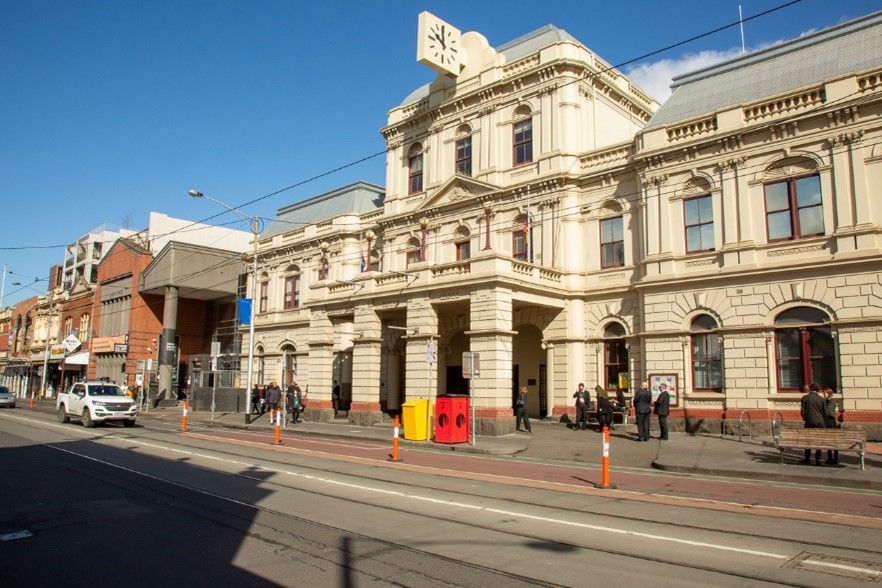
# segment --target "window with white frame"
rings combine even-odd
[[[515,122],[513,126],[513,165],[517,166],[529,163],[533,161],[532,136],[532,118],[525,118]]]
[[[714,242],[714,224],[712,199],[710,194],[683,200],[686,248],[687,253],[707,251],[713,251],[715,247]]]
[[[625,266],[624,245],[623,217],[619,216],[612,218],[604,219],[600,221],[600,233],[601,267],[603,268],[616,267]]]
[[[409,151],[408,168],[408,194],[415,194],[423,191],[423,167],[424,163],[422,146],[418,144],[414,144]]]

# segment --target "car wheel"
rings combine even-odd
[[[124,426],[128,428],[133,427],[134,427],[135,423],[135,419],[128,419],[123,421]]]
[[[70,420],[68,415],[66,411],[65,405],[61,404],[58,409],[58,420],[62,423],[68,423]]]
[[[81,419],[82,423],[85,428],[91,428],[95,427],[95,423],[92,418],[89,409],[85,408],[83,411]]]

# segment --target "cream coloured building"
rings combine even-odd
[[[258,383],[297,381],[310,386],[310,418],[330,418],[332,381],[340,381],[345,413],[352,422],[371,425],[406,401],[472,389],[478,435],[506,434],[513,430],[513,391],[528,385],[531,416],[558,418],[570,412],[575,385],[630,388],[644,379],[675,385],[677,425],[715,431],[740,418],[798,420],[799,388],[813,380],[837,389],[843,421],[877,428],[882,420],[882,197],[882,124],[882,12],[677,78],[674,94],[662,107],[566,32],[550,25],[494,49],[481,34],[444,27],[457,53],[432,56],[432,15],[421,16],[419,59],[442,73],[390,111],[383,133],[388,147],[386,187],[357,183],[281,209],[259,242],[254,364]],[[468,382],[461,377],[464,351],[480,356],[480,377]]]

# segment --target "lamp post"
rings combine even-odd
[[[250,222],[253,235],[252,276],[252,298],[250,308],[248,355],[247,384],[245,391],[245,425],[250,424],[250,418],[251,408],[250,403],[253,384],[253,358],[255,323],[255,298],[257,291],[258,245],[261,221],[259,217],[246,215],[240,210],[191,188],[187,193],[193,198],[203,198],[215,203],[235,214],[241,219]]]

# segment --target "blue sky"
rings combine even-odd
[[[5,277],[4,304],[11,304],[34,293],[10,283],[48,275],[49,266],[63,262],[65,246],[100,224],[144,229],[150,211],[249,230],[246,224],[207,201],[187,197],[191,187],[251,214],[271,219],[278,208],[360,179],[384,185],[384,145],[379,129],[386,125],[386,113],[417,87],[432,80],[435,73],[416,62],[417,14],[426,9],[464,31],[479,31],[495,47],[549,23],[566,30],[606,61],[617,66],[643,88],[662,101],[672,74],[693,69],[742,51],[738,25],[663,52],[657,51],[738,21],[738,1],[653,0],[525,2],[440,1],[304,2],[289,0],[0,0],[0,196],[3,224],[0,234],[0,263],[14,273]],[[882,9],[882,0],[800,0],[741,0],[744,19],[781,6],[785,7],[743,24],[748,51]]]

